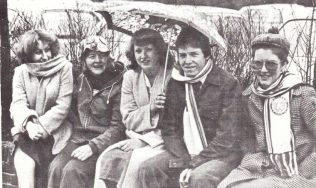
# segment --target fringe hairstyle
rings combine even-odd
[[[58,40],[58,39],[55,35],[51,34],[46,31],[42,30],[30,30],[21,35],[16,51],[17,49],[17,59],[20,64],[24,63],[28,63],[32,61],[31,57],[35,50],[39,42],[40,41],[44,41],[48,42],[52,54],[52,58],[58,55],[59,54],[60,46]]]
[[[151,29],[147,28],[143,28],[135,32],[132,36],[132,38],[130,42],[129,47],[126,52],[126,57],[130,60],[131,64],[130,64],[129,68],[134,70],[139,67],[139,66],[135,58],[134,50],[134,46],[137,45],[141,45],[139,46],[151,44],[157,49],[159,57],[159,60],[161,64],[165,64],[165,60],[167,52],[167,45],[164,41],[161,35],[158,31]],[[174,60],[173,56],[169,53],[168,62],[168,68],[172,68]]]

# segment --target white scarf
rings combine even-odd
[[[204,130],[198,111],[192,84],[200,81],[207,75],[211,72],[212,68],[212,63],[209,59],[206,64],[200,72],[199,74],[192,78],[186,77],[180,74],[179,69],[178,71],[175,67],[172,72],[172,77],[176,80],[181,82],[185,82],[186,102],[186,107],[184,111],[183,118],[184,141],[188,150],[189,154],[193,156],[199,154],[203,149],[207,147],[207,141]]]
[[[45,107],[44,109],[46,97],[46,88],[48,84],[50,84],[52,78],[51,76],[59,71],[68,63],[70,63],[71,62],[67,61],[65,57],[61,55],[58,55],[58,56],[45,62],[39,63],[29,63],[25,64],[29,73],[35,76],[39,76],[44,78],[46,78],[41,80],[37,89],[36,98],[36,104],[35,109],[39,116],[43,115],[45,112]]]
[[[29,73],[35,76],[46,77],[50,76],[55,73],[62,69],[68,62],[64,56],[63,55],[59,55],[45,62],[35,63],[27,63],[25,64],[27,68]]]
[[[290,102],[291,100],[291,89],[296,86],[302,83],[301,79],[292,74],[288,73],[285,73],[280,76],[280,78],[272,84],[269,88],[265,89],[260,88],[257,81],[251,86],[254,93],[264,98],[264,109],[263,114],[267,148],[269,153],[269,157],[276,170],[279,171],[282,177],[290,177],[294,175],[298,175],[298,170],[296,158],[295,147],[295,140],[291,126]]]

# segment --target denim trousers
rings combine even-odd
[[[179,177],[180,171],[176,174],[171,174],[173,173],[169,168],[169,160],[175,159],[175,156],[174,156],[168,152],[164,152],[146,161],[141,165],[138,176],[138,180],[140,183],[142,188],[171,188],[171,184],[174,185],[179,184],[176,182],[171,181],[178,181]],[[193,169],[189,181],[189,188],[216,188],[220,181],[226,177],[239,163],[232,164],[223,160],[211,160]],[[172,179],[170,178],[176,176],[176,178]]]

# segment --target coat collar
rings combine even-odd
[[[105,83],[101,89],[100,89],[98,93],[102,92],[105,89],[118,83],[122,81],[123,77],[123,75],[125,72],[125,70],[123,70],[119,72],[112,78],[114,79],[112,79]],[[82,90],[82,87],[88,87],[91,92],[92,92],[92,87],[87,78],[85,75],[86,74],[81,73],[78,78],[77,80],[78,88],[79,91]]]
[[[212,71],[208,74],[206,79],[202,87],[205,85],[215,85],[220,86],[221,84],[221,80],[222,78],[220,74],[222,70],[219,68],[214,64],[213,67]]]

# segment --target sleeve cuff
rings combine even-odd
[[[26,126],[29,121],[33,121],[34,117],[35,118],[37,117],[33,115],[31,115],[25,119],[22,124],[22,132],[26,132]]]
[[[89,144],[90,147],[93,153],[93,154],[97,154],[98,152],[98,148],[96,144],[90,141]]]

